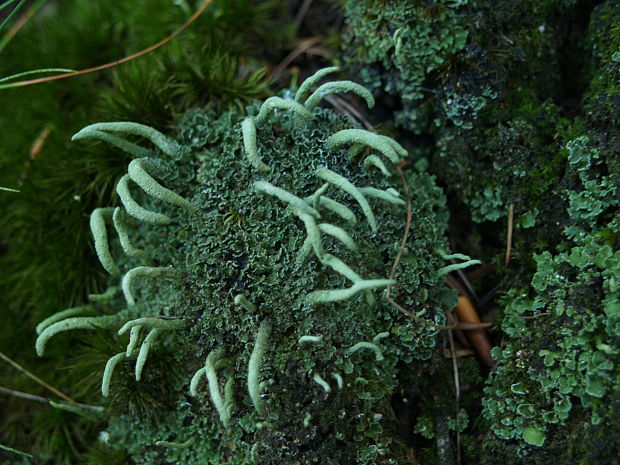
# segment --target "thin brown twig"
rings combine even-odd
[[[302,54],[310,48],[318,43],[322,40],[318,37],[312,37],[310,38],[301,40],[297,46],[287,55],[273,71],[270,77],[274,78],[280,75],[298,56]]]
[[[342,110],[347,111],[354,117],[353,119],[361,123],[367,130],[371,130],[373,127],[370,123],[358,109],[353,105],[346,100],[336,95],[328,95],[323,98],[335,107],[340,107]]]
[[[204,2],[188,20],[180,27],[167,37],[147,48],[118,60],[112,62],[78,71],[51,76],[12,83],[11,87],[20,87],[58,80],[71,77],[82,75],[107,69],[130,61],[140,57],[153,51],[170,42],[180,34],[198,18],[206,9],[213,0],[205,0]]]
[[[44,397],[10,389],[0,386],[0,392],[2,392],[16,397],[39,402],[46,403],[50,404],[54,402],[50,399]],[[75,406],[84,409],[99,412],[104,411],[104,407],[98,406],[93,406],[85,404],[74,402],[61,402],[56,403],[61,404]]]
[[[455,418],[456,428],[457,452],[457,463],[460,465],[461,463],[460,436],[459,420],[460,402],[460,380],[458,364],[458,357],[456,353],[453,335],[453,331],[447,331],[452,361],[453,371],[455,386],[455,392],[456,414]],[[446,318],[449,319],[450,315],[446,311]]]
[[[392,267],[389,279],[393,281],[398,266],[407,242],[412,220],[412,209],[410,192],[401,166],[397,165],[396,169],[402,181],[405,195],[407,202],[407,211],[405,231],[395,260]],[[445,326],[438,325],[414,314],[408,311],[391,298],[391,285],[388,285],[386,291],[386,300],[398,310],[416,321],[440,330],[456,329],[456,324]]]
[[[510,260],[511,254],[512,237],[513,231],[514,206],[515,205],[511,203],[509,207],[508,218],[507,237],[506,252],[504,262],[505,265],[508,265]]]
[[[73,404],[78,404],[77,402],[57,389],[53,387],[30,372],[1,352],[0,353],[0,358],[11,365],[18,370],[25,374],[36,382],[66,401]]]

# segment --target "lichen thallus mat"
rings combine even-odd
[[[376,179],[382,179],[383,187],[389,186],[390,169],[408,154],[394,139],[361,129],[349,128],[336,130],[323,141],[324,151],[331,159],[316,160],[304,183],[319,185],[313,192],[292,192],[260,177],[278,171],[277,160],[264,160],[257,141],[271,128],[272,117],[285,119],[300,130],[327,111],[316,107],[323,96],[336,92],[351,92],[361,96],[372,109],[375,100],[366,89],[350,81],[337,81],[317,86],[323,77],[338,70],[334,67],[318,71],[300,86],[293,98],[271,97],[263,103],[256,116],[246,117],[236,129],[243,144],[245,163],[249,163],[252,181],[238,189],[251,190],[258,201],[268,200],[275,213],[289,217],[289,223],[303,225],[305,236],[292,261],[299,270],[311,259],[322,269],[332,270],[332,280],[341,283],[343,277],[352,284],[348,286],[309,289],[296,299],[296,306],[313,309],[322,305],[351,303],[362,293],[365,308],[375,309],[385,288],[398,284],[385,276],[365,277],[341,257],[353,257],[360,252],[360,240],[365,240],[364,248],[376,248],[380,240],[381,217],[397,215],[396,222],[403,221],[405,201],[397,189],[360,185],[336,169],[333,159],[342,149],[348,149],[348,161]],[[90,296],[90,304],[61,311],[42,321],[37,327],[36,351],[42,356],[51,338],[61,332],[79,329],[118,329],[118,335],[129,334],[127,349],[111,357],[105,367],[101,388],[102,395],[108,397],[115,368],[127,360],[135,360],[135,379],[141,379],[149,354],[162,338],[192,329],[192,318],[186,315],[152,314],[152,307],[141,307],[138,287],[147,296],[140,284],[170,282],[181,287],[187,271],[170,266],[150,266],[148,252],[134,245],[135,220],[161,228],[177,223],[189,222],[201,207],[163,186],[156,178],[165,178],[165,159],[178,160],[188,156],[191,149],[147,126],[131,122],[109,122],[90,125],[78,132],[72,140],[98,139],[136,156],[116,188],[122,207],[98,208],[91,213],[90,224],[97,254],[103,267],[117,283],[101,294]],[[245,390],[259,418],[269,417],[265,388],[278,380],[264,379],[263,371],[268,364],[274,321],[269,311],[249,290],[233,293],[229,302],[218,302],[223,306],[231,306],[257,320],[245,367],[240,367],[236,357],[224,343],[208,352],[203,366],[188,378],[190,396],[200,395],[205,380],[211,401],[223,426],[228,429],[241,395],[235,372],[245,369]],[[385,323],[387,313],[377,311],[377,317],[371,326],[378,328],[373,335],[342,348],[340,352],[350,357],[359,352],[368,352],[371,363],[382,364],[386,355],[382,343],[398,330]],[[309,370],[308,377],[328,396],[346,387],[346,377],[354,369],[333,369],[329,371]],[[116,314],[98,315],[94,304],[111,302],[121,291],[128,307]],[[319,345],[336,336],[328,334],[304,334],[295,337],[295,345],[300,348]],[[162,153],[159,159],[154,152],[116,134],[126,134],[148,138]],[[123,273],[114,255],[117,249],[123,251],[131,263],[143,263]],[[192,446],[196,439],[178,437],[179,442],[157,441],[158,445],[175,448]],[[339,199],[352,199],[362,212],[371,234],[360,224],[352,208]],[[312,413],[305,413],[299,421],[307,428],[312,422]],[[143,205],[159,205],[166,213],[146,209]],[[426,327],[423,338],[431,339],[436,330]],[[434,278],[439,282],[446,271],[437,267]],[[343,250],[338,256],[329,252],[327,244]],[[441,252],[426,252],[441,264]],[[218,372],[228,373],[221,388]],[[441,323],[442,314],[439,310],[432,318]],[[376,270],[387,274],[388,268],[385,263]],[[364,151],[366,155],[361,163],[355,161]],[[108,235],[111,230],[116,231],[117,240]],[[355,383],[368,382],[357,376]],[[470,261],[456,266],[461,267],[474,263]]]

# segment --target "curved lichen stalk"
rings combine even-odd
[[[129,188],[129,184],[130,178],[129,174],[125,174],[119,181],[116,188],[116,191],[120,198],[122,203],[128,214],[139,220],[158,225],[167,225],[171,223],[172,219],[166,215],[148,210],[141,206],[134,200]]]
[[[362,165],[366,167],[374,166],[380,170],[382,174],[386,177],[390,177],[391,174],[381,159],[376,155],[370,154],[363,160]]]
[[[353,297],[357,294],[368,289],[375,289],[396,284],[396,281],[387,279],[375,279],[373,280],[365,280],[357,282],[349,288],[345,289],[323,290],[314,291],[306,296],[306,301],[311,304],[327,303],[347,300]]]
[[[377,233],[378,229],[377,223],[373,212],[367,200],[362,192],[351,182],[341,175],[325,167],[320,167],[314,172],[318,177],[339,188],[353,197],[358,203],[367,219],[373,233]]]
[[[255,118],[256,123],[259,124],[266,122],[272,109],[281,109],[293,112],[294,114],[303,119],[309,120],[313,117],[311,112],[304,106],[293,100],[288,100],[275,96],[267,99],[264,102],[261,106],[259,113]]]
[[[268,172],[272,169],[262,161],[259,155],[257,145],[257,133],[256,124],[253,117],[248,117],[241,124],[243,143],[246,157],[252,166],[258,170],[264,172]]]
[[[112,376],[115,369],[119,362],[126,359],[128,360],[135,359],[138,355],[139,350],[134,350],[128,353],[122,352],[117,354],[111,357],[107,362],[104,371],[102,379],[101,392],[104,397],[108,397],[110,392],[110,385]]]
[[[216,370],[231,363],[231,360],[224,359],[225,350],[221,348],[210,352],[206,359],[204,367],[198,370],[192,379],[190,385],[190,392],[193,397],[197,394],[197,388],[200,380],[206,377],[209,387],[209,392],[213,403],[219,415],[222,423],[227,429],[230,425],[231,412],[234,406],[233,401],[233,385],[234,377],[230,376],[226,382],[223,397],[220,391]]]
[[[121,246],[125,254],[131,257],[143,260],[147,260],[148,256],[144,250],[134,247],[131,242],[125,221],[123,217],[124,211],[121,207],[114,208],[113,217],[113,223],[119,238]]]
[[[400,159],[407,156],[406,150],[392,139],[366,130],[358,129],[344,129],[330,136],[327,140],[328,147],[334,150],[346,145],[352,145],[359,144],[367,146],[379,152],[394,164],[399,163]]]
[[[326,83],[320,86],[308,97],[304,103],[304,106],[311,111],[315,109],[316,107],[325,96],[336,93],[351,92],[363,98],[366,102],[369,108],[373,108],[375,104],[374,98],[368,90],[359,84],[346,80],[348,81],[334,81]]]
[[[73,317],[64,319],[56,322],[48,326],[42,330],[37,339],[35,345],[36,351],[39,356],[43,356],[46,345],[49,340],[58,333],[73,330],[84,329],[112,328],[119,325],[127,317],[121,313],[115,315],[110,315],[91,317]]]
[[[260,325],[258,330],[254,347],[248,365],[248,391],[255,408],[259,415],[264,416],[266,413],[264,402],[261,396],[260,373],[260,367],[263,356],[267,348],[267,341],[271,332],[271,325],[268,320],[264,320]]]
[[[121,286],[126,300],[129,306],[135,306],[136,304],[135,299],[131,290],[131,285],[136,277],[154,278],[167,277],[171,279],[178,278],[180,273],[172,267],[155,267],[139,266],[128,271],[122,278]]]
[[[317,85],[320,80],[324,77],[339,70],[337,66],[320,69],[312,75],[305,79],[297,91],[295,97],[295,101],[302,104],[305,102],[313,87]]]
[[[285,190],[271,184],[265,181],[256,181],[253,185],[255,190],[276,197],[282,201],[287,203],[292,207],[299,210],[301,212],[311,215],[316,218],[320,218],[320,215],[318,211],[312,207],[302,199],[291,193]]]
[[[133,122],[102,122],[86,126],[73,136],[72,140],[86,139],[92,137],[98,138],[100,132],[124,133],[144,137],[148,139],[163,152],[168,155],[174,157],[179,156],[182,152],[181,148],[177,142],[169,138],[160,132],[149,126]]]
[[[160,184],[148,173],[147,169],[154,170],[154,160],[146,158],[142,158],[131,161],[128,167],[128,173],[132,181],[136,183],[146,194],[165,202],[174,205],[179,206],[191,212],[196,210],[193,204],[174,192],[164,187]]]
[[[121,272],[118,266],[112,257],[106,225],[106,223],[111,223],[114,208],[97,208],[90,214],[90,227],[93,237],[95,245],[95,250],[100,261],[104,269],[113,276],[119,276]]]
[[[73,136],[71,140],[73,141],[85,139],[98,139],[117,147],[133,156],[140,157],[147,157],[153,155],[153,151],[140,146],[116,135],[107,133],[107,132],[92,129],[86,132],[81,131]]]

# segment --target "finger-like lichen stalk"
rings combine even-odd
[[[264,416],[266,412],[264,402],[261,396],[261,388],[259,380],[260,376],[260,367],[263,356],[267,348],[267,343],[271,330],[271,325],[268,320],[264,320],[260,325],[258,330],[254,347],[248,365],[248,391],[255,408],[259,415]]]
[[[348,349],[348,353],[353,353],[361,349],[365,349],[374,351],[375,355],[375,361],[382,361],[384,358],[381,350],[376,344],[368,342],[360,342]]]
[[[324,207],[329,210],[336,214],[348,222],[352,225],[357,225],[357,218],[353,212],[349,208],[342,204],[326,196],[322,195],[318,199],[317,203],[319,207]],[[313,195],[304,199],[309,203],[314,204],[316,194]]]
[[[120,206],[114,209],[113,218],[113,223],[119,238],[122,249],[128,256],[143,260],[149,259],[147,253],[141,249],[137,248],[132,245],[129,237],[129,233],[126,227],[123,217],[123,210]]]
[[[303,335],[305,336],[301,336],[298,340],[298,344],[309,343],[320,343],[323,339],[323,337],[321,336]]]
[[[255,120],[257,124],[263,124],[268,118],[270,111],[275,108],[293,111],[295,114],[304,119],[310,119],[314,116],[303,105],[293,100],[288,100],[274,96],[265,100],[260,109],[259,113],[256,117]]]
[[[337,373],[332,373],[332,376],[336,381],[339,389],[342,389],[344,385],[343,379],[341,375]]]
[[[289,204],[294,208],[300,211],[320,219],[320,213],[312,207],[304,200],[285,190],[271,184],[265,181],[255,181],[253,184],[255,190],[262,192],[275,197]]]
[[[295,213],[304,223],[307,235],[307,240],[311,245],[317,257],[320,259],[323,257],[324,253],[320,232],[318,227],[314,219],[311,215],[305,213],[298,210],[296,210]],[[303,251],[303,245],[302,248]]]
[[[367,156],[361,164],[366,167],[373,166],[377,167],[382,173],[386,177],[391,177],[391,174],[381,159],[376,155],[372,154]]]
[[[460,253],[453,253],[455,254],[451,254],[445,255],[447,254],[442,254],[441,256],[443,260],[461,260],[466,261],[471,260],[471,257],[467,255]]]
[[[175,449],[185,449],[190,447],[195,443],[196,439],[194,436],[186,441],[181,443],[177,442],[173,442],[160,440],[155,442],[155,445],[158,446]]]
[[[327,303],[346,300],[367,289],[374,289],[388,286],[396,284],[397,281],[385,279],[376,279],[372,280],[365,280],[357,282],[349,288],[345,289],[323,290],[314,291],[306,296],[306,301],[311,304]]]
[[[363,281],[363,278],[355,272],[347,265],[338,258],[330,254],[326,254],[323,259],[322,262],[328,265],[335,271],[346,277],[348,279],[355,283]],[[374,306],[376,302],[371,290],[368,289],[364,291],[366,298],[368,304],[372,307]]]
[[[206,359],[204,371],[199,370],[192,380],[190,387],[190,392],[195,395],[198,382],[201,378],[200,371],[205,375],[208,382],[210,395],[213,403],[218,413],[223,425],[228,428],[230,424],[230,415],[232,408],[232,383],[234,378],[231,376],[226,382],[224,398],[222,396],[220,390],[216,370],[222,365],[222,360],[225,350],[221,348],[210,352]],[[197,381],[194,380],[198,377]]]
[[[73,136],[71,140],[73,141],[92,138],[101,140],[119,148],[133,156],[141,157],[153,156],[153,151],[149,150],[118,136],[101,131],[95,130],[91,130],[84,132],[85,128]]]
[[[35,329],[37,335],[40,335],[45,329],[53,324],[65,319],[76,316],[94,312],[94,310],[91,305],[84,305],[82,306],[74,307],[56,313],[45,319],[38,324]]]
[[[114,298],[120,289],[118,286],[111,286],[102,293],[98,294],[89,294],[88,299],[89,301],[97,303],[103,303],[108,302]]]
[[[37,354],[42,357],[47,342],[55,335],[61,332],[80,329],[87,329],[110,328],[117,326],[127,317],[121,314],[115,315],[109,315],[93,317],[73,317],[62,320],[48,326],[39,334],[35,345]]]
[[[257,134],[256,125],[253,117],[247,117],[242,123],[242,135],[246,157],[252,166],[258,170],[263,172],[267,172],[271,170],[271,167],[265,164],[259,157],[257,145]]]
[[[116,188],[116,191],[120,198],[122,203],[128,214],[139,220],[159,225],[166,225],[171,223],[172,219],[166,215],[148,210],[138,204],[133,198],[129,189],[129,184],[130,178],[129,174],[125,174],[119,181]]]
[[[312,88],[317,85],[320,80],[327,75],[338,71],[340,69],[334,66],[321,69],[316,72],[312,75],[305,79],[297,91],[295,97],[295,101],[304,104]]]
[[[352,251],[357,251],[357,246],[353,240],[347,232],[343,229],[337,226],[330,224],[322,223],[318,225],[319,231],[332,236],[336,238]]]
[[[140,381],[142,371],[148,357],[149,352],[151,348],[154,344],[156,339],[162,331],[159,329],[152,329],[149,333],[145,338],[140,348],[135,367],[135,377],[136,381]]]
[[[113,276],[119,276],[121,272],[118,266],[115,262],[111,254],[106,225],[112,218],[113,208],[97,208],[90,214],[90,227],[94,240],[96,253],[104,269]]]
[[[139,325],[137,326],[133,326],[130,331],[129,341],[127,346],[126,351],[127,356],[135,349],[139,341],[140,333],[142,328],[143,327]]]
[[[139,266],[128,271],[122,278],[121,286],[126,300],[129,306],[135,306],[136,304],[134,297],[131,291],[131,285],[134,279],[138,277],[155,278],[163,277],[174,278],[178,277],[179,275],[178,271],[171,267],[153,267]]]
[[[142,326],[153,329],[166,330],[175,330],[182,329],[188,326],[189,321],[185,319],[179,318],[170,319],[158,317],[142,317],[127,322],[117,331],[120,336],[136,326]]]
[[[480,260],[470,259],[464,262],[452,264],[439,269],[437,273],[441,276],[449,274],[450,272],[465,268],[471,266],[481,264]]]
[[[122,352],[117,354],[113,356],[107,361],[102,379],[101,392],[104,397],[109,397],[111,379],[114,371],[116,367],[121,360],[128,359],[135,359],[138,355],[139,350],[134,350],[128,353]]]
[[[398,194],[394,189],[384,190],[377,189],[372,187],[363,187],[359,189],[364,195],[377,198],[393,204],[400,205],[405,205],[406,203],[404,200],[399,198],[395,193]]]
[[[163,152],[170,156],[178,156],[181,152],[181,148],[177,142],[165,136],[165,135],[151,127],[141,124],[133,122],[103,122],[87,126],[74,135],[72,140],[76,140],[89,137],[92,135],[97,136],[96,132],[108,132],[129,134],[146,137],[148,139]]]
[[[346,80],[344,81],[334,81],[326,83],[318,87],[305,101],[304,106],[310,111],[314,110],[323,97],[332,94],[337,93],[352,92],[365,99],[366,102],[369,108],[373,108],[375,104],[374,98],[370,92],[367,89],[360,85],[351,81]]]
[[[401,157],[405,157],[407,153],[403,148],[389,137],[380,135],[372,132],[360,129],[344,129],[330,136],[327,140],[327,146],[334,150],[346,145],[361,144],[365,145],[379,152],[395,164],[399,162]]]
[[[314,371],[313,377],[313,381],[314,381],[322,387],[325,392],[329,394],[332,390],[330,385],[323,379],[319,373],[315,372]]]
[[[142,158],[131,161],[128,167],[128,173],[132,181],[136,183],[146,194],[167,203],[181,207],[191,212],[196,211],[194,205],[190,202],[174,192],[164,187],[160,184],[149,174],[147,170],[153,171],[155,169],[153,159]]]
[[[343,176],[325,167],[319,167],[315,172],[316,175],[322,179],[334,185],[350,195],[357,201],[366,217],[373,233],[377,232],[378,228],[374,214],[366,198],[359,189]]]
[[[239,295],[235,296],[234,301],[235,305],[240,305],[242,306],[247,310],[252,313],[254,313],[256,309],[255,305],[248,300],[243,294],[237,294]]]

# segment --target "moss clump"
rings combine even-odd
[[[560,196],[557,190],[565,164],[563,148],[568,141],[583,133],[614,133],[613,123],[617,118],[617,67],[612,57],[617,51],[612,44],[617,43],[617,2],[607,2],[597,6],[590,2],[556,1],[509,1],[496,2],[478,1],[457,2],[441,1],[429,6],[416,3],[347,2],[345,10],[349,27],[345,32],[348,64],[373,86],[378,96],[392,108],[402,108],[395,118],[396,124],[420,136],[420,154],[430,157],[431,166],[458,201],[468,206],[474,222],[495,221],[506,216],[509,204],[514,204],[517,224],[522,225],[535,216],[556,218],[554,207]],[[541,249],[561,240],[561,230],[540,222],[530,235],[532,246],[539,240]],[[396,38],[402,43],[397,56]]]
[[[123,190],[124,229],[133,245],[147,253],[148,261],[126,257],[108,228],[108,247],[126,277],[138,266],[173,267],[177,276],[124,278],[122,289],[104,305],[128,320],[141,316],[142,334],[131,340],[128,354],[146,334],[147,327],[161,329],[160,337],[152,344],[142,373],[154,383],[168,375],[164,365],[152,362],[162,355],[184,373],[184,379],[154,403],[149,416],[113,411],[108,431],[110,447],[128,451],[135,463],[215,463],[306,464],[318,463],[403,464],[390,397],[398,387],[399,364],[430,357],[437,330],[400,313],[382,297],[387,284],[394,299],[423,318],[442,324],[442,308],[451,308],[455,301],[453,292],[442,286],[440,250],[446,250],[444,197],[428,174],[417,170],[407,174],[413,218],[410,235],[393,280],[388,280],[405,228],[407,200],[393,163],[385,158],[389,176],[375,165],[363,165],[364,146],[354,146],[351,151],[330,149],[328,139],[351,125],[347,120],[331,111],[317,107],[311,114],[277,107],[295,107],[288,91],[284,93],[286,105],[270,100],[271,108],[258,119],[233,110],[220,116],[192,110],[178,121],[177,148],[144,164],[156,182],[192,203],[196,210],[188,211],[149,197],[160,191],[138,179],[130,167],[129,193]],[[163,213],[174,221],[164,227],[139,221],[129,215],[144,217],[136,207]],[[403,149],[393,140],[368,133],[385,153],[403,154]],[[116,405],[123,403],[117,394],[124,373],[113,374],[110,389]],[[99,138],[97,130],[133,131],[135,126],[103,126],[83,131]],[[195,443],[183,448],[155,446],[157,441],[185,442],[195,436]],[[124,390],[125,405],[137,403],[131,391]],[[189,382],[198,371],[192,389],[197,394],[190,397]],[[132,356],[116,368],[133,365]],[[297,95],[297,105],[303,105],[306,96]],[[256,126],[255,142],[247,127]],[[254,105],[247,112],[260,114]]]
[[[618,290],[620,274],[620,253],[617,235],[620,219],[618,213],[618,173],[605,173],[602,153],[590,145],[588,138],[582,137],[568,143],[569,179],[573,177],[573,190],[565,189],[566,212],[571,221],[563,229],[567,240],[558,253],[544,252],[535,256],[536,270],[529,289],[513,289],[506,296],[502,329],[510,339],[505,346],[493,351],[499,365],[485,387],[484,414],[492,423],[491,430],[503,439],[516,439],[521,445],[518,452],[525,454],[524,443],[540,447],[548,441],[569,444],[574,440],[591,440],[607,428],[609,439],[604,454],[595,459],[586,448],[568,449],[568,455],[587,463],[605,463],[619,444],[614,443],[613,423],[602,424],[617,408],[620,353],[615,343],[620,335],[620,300]],[[573,417],[573,411],[578,402],[579,425],[566,426]]]

